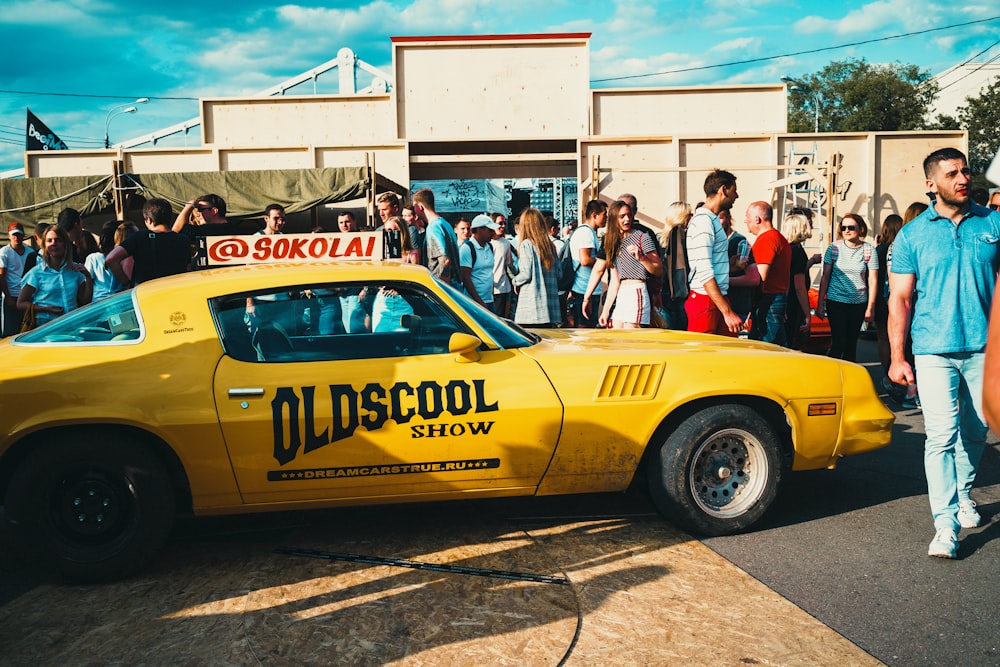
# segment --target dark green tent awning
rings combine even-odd
[[[192,199],[201,195],[211,193],[221,196],[227,203],[227,217],[261,216],[266,205],[273,203],[281,204],[288,213],[297,213],[323,204],[347,201],[364,197],[366,190],[366,176],[364,167],[310,169],[142,174],[124,174],[125,186],[138,186],[146,198],[158,197],[166,199],[179,208]]]
[[[189,172],[146,174],[123,174],[121,187],[148,198],[159,197],[170,201],[178,212],[184,204],[196,197],[210,193],[220,195],[227,203],[227,217],[236,218],[261,215],[268,203],[282,204],[288,213],[301,212],[323,204],[354,200],[364,197],[368,183],[365,167],[213,172]],[[37,222],[54,222],[62,209],[69,207],[79,210],[84,216],[106,211],[113,206],[113,182],[111,176],[66,176],[0,180],[0,221],[5,226],[13,221],[22,222],[30,234]]]
[[[0,221],[5,229],[9,223],[15,221],[23,223],[30,234],[37,222],[55,222],[59,212],[68,207],[75,208],[84,215],[96,213],[112,205],[112,176],[73,176],[0,180]]]

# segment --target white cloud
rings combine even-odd
[[[3,10],[0,14],[0,24],[15,25],[61,26],[79,29],[93,29],[97,24],[93,14],[110,13],[114,12],[119,8],[111,4],[100,2],[85,2],[69,3],[50,0],[17,0],[5,4]]]
[[[626,57],[615,55],[622,47],[610,47],[600,52],[600,58],[592,57],[592,79],[601,85],[618,87],[639,86],[686,85],[695,81],[700,74],[687,72],[673,73],[677,70],[703,66],[707,63],[698,55],[672,52],[663,53],[647,57]]]
[[[399,12],[387,2],[377,1],[351,9],[338,9],[307,7],[296,5],[284,5],[276,8],[275,13],[277,17],[287,28],[310,35],[317,33],[334,34],[364,34],[374,30],[383,31],[386,26],[396,25],[399,17]]]
[[[588,32],[593,34],[603,29],[603,25],[594,19],[587,18],[566,21],[555,25],[551,27],[554,32],[577,33],[584,32]]]
[[[756,37],[741,37],[716,44],[709,50],[715,52],[728,52],[732,51],[741,52],[750,52],[757,53],[763,45],[763,39]]]
[[[767,8],[776,6],[780,8],[787,6],[788,4],[787,0],[715,0],[714,5],[717,10],[735,11],[738,10],[755,10],[759,8]]]
[[[902,32],[915,31],[931,25],[929,14],[934,6],[925,6],[926,2],[910,0],[879,0],[850,11],[840,19],[829,19],[818,16],[808,16],[797,21],[793,25],[794,30],[801,34],[834,34],[842,36],[855,36],[881,32],[892,26],[899,26]]]
[[[680,13],[661,2],[642,2],[634,0],[620,0],[614,3],[614,11],[612,16],[600,24],[600,32],[602,36],[609,33],[615,37],[622,37],[630,41],[634,41],[668,35],[671,30],[677,27],[675,20]]]
[[[940,49],[947,51],[951,51],[960,40],[960,36],[954,35],[943,36],[934,38],[933,41]]]

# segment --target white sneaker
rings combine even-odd
[[[949,528],[939,528],[929,546],[928,551],[928,556],[950,559],[955,559],[957,555],[958,543],[957,537],[955,531]]]
[[[968,500],[959,500],[958,520],[962,528],[975,528],[980,526],[981,521],[981,517],[976,508],[976,503],[970,499]]]

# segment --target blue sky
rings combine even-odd
[[[111,142],[127,140],[198,116],[197,98],[254,94],[334,58],[341,47],[351,47],[363,61],[390,72],[391,36],[571,32],[591,32],[591,76],[594,87],[776,83],[782,75],[797,76],[815,72],[834,59],[864,58],[871,62],[910,62],[936,74],[985,50],[979,61],[1000,55],[1000,8],[994,0],[974,0],[964,4],[911,0],[800,2],[789,0],[717,0],[707,3],[675,1],[483,0],[431,0],[278,4],[244,1],[147,0],[126,4],[101,1],[6,0],[0,16],[0,37],[5,47],[0,82],[0,171],[22,168],[26,107],[74,149],[102,146],[108,111],[143,96],[152,99],[135,113],[113,117],[110,127]],[[791,54],[867,41],[872,43],[797,55]],[[916,31],[924,34],[900,39],[883,39]],[[999,17],[957,29],[948,26]],[[335,74],[327,91],[336,93]]]

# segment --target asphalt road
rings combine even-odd
[[[1000,665],[1000,474],[1000,447],[993,435],[982,460],[973,494],[984,521],[980,528],[960,532],[959,559],[952,561],[928,557],[925,552],[934,532],[927,498],[922,453],[924,430],[919,410],[901,410],[896,403],[885,401],[898,414],[890,447],[841,462],[836,470],[791,474],[772,511],[755,533],[703,540],[706,545],[888,665]],[[875,359],[874,343],[861,340],[858,353],[861,361]],[[880,376],[875,362],[866,363],[873,375]]]
[[[756,531],[742,535],[704,540],[704,544],[882,662],[891,665],[1000,665],[1000,614],[997,603],[1000,542],[1000,450],[994,438],[984,457],[973,495],[985,520],[982,528],[962,531],[959,560],[949,561],[928,557],[925,551],[933,533],[922,466],[923,426],[919,411],[903,411],[891,403],[898,413],[892,445],[883,450],[843,461],[836,470],[789,474],[774,508]],[[453,503],[439,507],[441,524],[459,532],[482,521],[531,521],[535,517],[572,516],[597,513],[646,517],[653,511],[643,492],[624,495]],[[194,520],[181,522],[168,549],[174,552],[199,551],[216,536],[220,544],[235,539],[267,544],[289,527],[328,521],[330,515],[316,512],[227,519]],[[14,560],[0,550],[0,608],[46,580],[45,576]],[[385,522],[391,511],[396,521],[407,523],[398,513],[422,514],[421,505],[393,510],[338,510]],[[711,602],[720,605],[753,605],[752,601],[729,597]],[[862,360],[874,358],[874,343],[861,341]],[[716,594],[716,588],[707,586],[702,595],[707,599]]]

